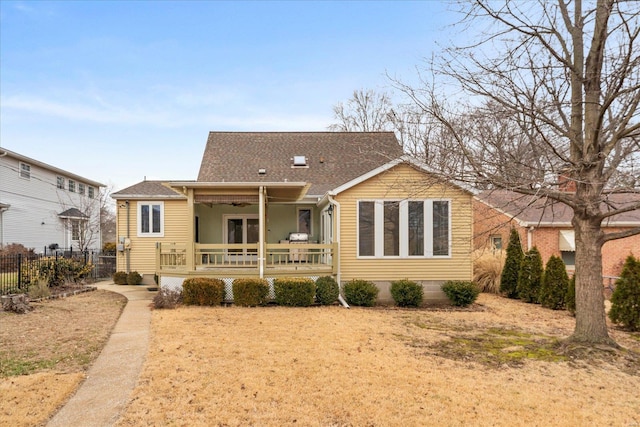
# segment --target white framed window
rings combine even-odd
[[[85,184],[81,183],[78,183],[78,192],[80,195],[84,195],[85,193]]]
[[[19,174],[20,178],[29,179],[30,179],[31,175],[31,167],[29,164],[20,162],[19,165]]]
[[[68,191],[71,192],[75,192],[76,190],[75,181],[74,181],[70,179],[68,181]]]
[[[72,220],[71,223],[71,239],[74,241],[79,241],[81,236],[81,227],[80,220]]]
[[[490,238],[490,244],[492,249],[498,251],[503,249],[503,245],[502,236],[500,235],[491,235]]]
[[[358,257],[391,258],[418,258],[451,257],[451,200],[364,200],[358,201],[357,208]]]
[[[65,181],[64,177],[60,176],[57,176],[56,181],[56,185],[58,189],[63,189],[64,191],[65,185]]]
[[[95,192],[94,187],[90,186],[88,186],[88,197],[92,199],[93,199],[95,195],[94,190]]]
[[[137,203],[137,233],[138,237],[164,237],[164,206],[163,202],[144,202],[142,201]]]
[[[309,208],[297,208],[297,232],[306,233],[310,236],[312,235],[312,210]]]

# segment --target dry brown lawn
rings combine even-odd
[[[507,425],[640,426],[640,336],[611,328],[611,335],[628,351],[560,352],[556,341],[571,334],[575,320],[566,312],[557,312],[483,293],[473,311],[370,309],[331,307],[296,308],[182,307],[176,310],[158,310],[153,313],[150,349],[139,383],[118,425],[226,426],[251,425],[259,426],[292,425],[317,426]]]
[[[126,296],[99,290],[70,297],[31,304],[35,309],[27,314],[17,314],[0,311],[0,425],[15,426],[29,426],[40,425],[48,420],[76,389],[85,377],[85,372],[102,350],[126,303]]]

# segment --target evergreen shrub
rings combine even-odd
[[[132,271],[127,275],[126,282],[129,285],[139,285],[142,281],[142,276],[136,271]]]
[[[517,293],[519,298],[528,303],[539,303],[539,298],[541,283],[543,272],[543,265],[540,253],[536,247],[534,247],[526,253],[522,261],[518,276],[517,287]]]
[[[546,266],[542,282],[540,293],[540,302],[544,307],[556,310],[564,309],[566,306],[566,297],[569,285],[569,280],[564,262],[559,257],[552,255],[549,259]]]
[[[344,284],[343,290],[346,302],[351,305],[358,306],[364,306],[369,307],[374,306],[379,292],[378,288],[374,283],[364,280],[354,279]]]
[[[318,304],[324,305],[328,305],[333,303],[338,300],[339,292],[339,286],[337,282],[333,277],[329,276],[324,276],[316,279],[316,300]]]
[[[274,280],[275,302],[280,305],[287,306],[307,307],[313,304],[316,290],[315,282],[311,279],[305,278],[280,278]]]
[[[509,240],[506,252],[506,257],[504,266],[501,274],[500,291],[501,293],[510,298],[518,298],[517,285],[520,266],[524,257],[519,235],[516,229],[512,227],[510,234]]]
[[[418,307],[422,304],[423,298],[423,289],[422,285],[407,279],[391,282],[390,292],[396,304],[401,307]]]
[[[626,328],[632,331],[640,331],[640,260],[637,259],[630,255],[625,261],[620,277],[616,282],[616,286],[611,298],[611,308],[609,314],[610,319],[615,323],[621,324]]]
[[[112,279],[113,277],[114,284],[119,285],[126,285],[127,283],[127,273],[123,271],[119,271],[114,273]]]
[[[234,304],[241,306],[249,307],[263,305],[267,302],[267,298],[269,290],[268,280],[256,278],[247,278],[245,279],[235,279],[232,284]]]
[[[480,292],[479,287],[474,282],[466,281],[447,281],[442,285],[442,289],[454,306],[465,307],[475,302]]]
[[[225,295],[225,288],[224,283],[221,279],[197,277],[186,279],[183,283],[182,299],[185,305],[217,306],[221,304]]]

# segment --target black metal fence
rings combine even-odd
[[[83,266],[91,266],[87,278],[94,280],[111,277],[116,269],[116,252],[80,251],[71,249],[59,249],[51,250],[46,248],[44,254],[36,254],[32,253],[0,255],[0,295],[12,293],[22,293],[28,291],[29,284],[33,283],[35,278],[45,263],[51,268],[56,269],[58,264],[70,259],[75,260]]]

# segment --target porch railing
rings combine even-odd
[[[265,262],[265,269],[274,271],[281,270],[302,269],[334,272],[337,253],[337,244],[293,243],[275,243],[266,245]],[[259,266],[258,259],[258,244],[203,244],[195,243],[194,248],[194,265],[196,270],[232,269],[236,268],[255,269],[257,275]],[[187,243],[158,243],[156,250],[156,262],[159,271],[187,271]]]

